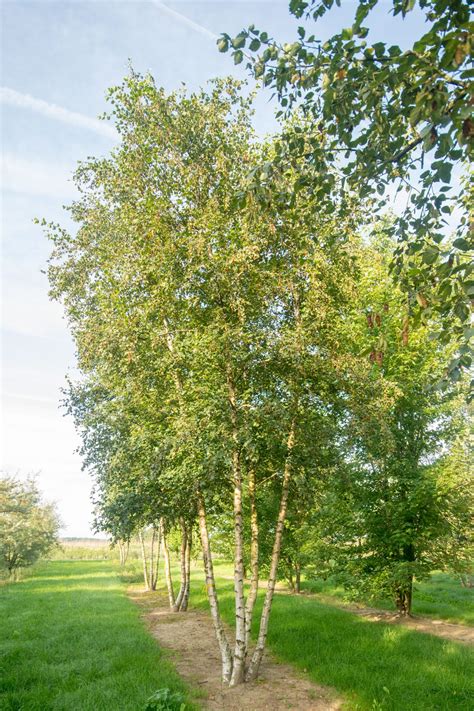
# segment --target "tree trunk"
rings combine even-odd
[[[261,616],[259,633],[255,650],[246,676],[246,680],[251,681],[257,678],[265,647],[269,620],[275,587],[283,533],[288,501],[289,487],[292,471],[292,453],[295,442],[295,430],[296,424],[293,418],[288,436],[287,443],[287,454],[285,464],[279,511],[271,560],[270,570],[265,598]]]
[[[180,557],[180,588],[174,604],[174,611],[177,612],[180,610],[183,597],[185,592],[186,584],[186,560],[187,538],[187,531],[184,518],[180,517],[181,538]]]
[[[190,525],[187,534],[187,542],[185,556],[186,581],[184,594],[181,602],[180,609],[181,612],[186,612],[188,606],[190,591],[190,571],[191,561],[192,539],[192,525]]]
[[[245,606],[244,573],[244,560],[242,490],[242,476],[240,456],[240,447],[238,433],[237,399],[231,371],[229,365],[227,377],[228,396],[232,428],[233,453],[232,451],[233,499],[234,529],[234,586],[235,608],[235,636],[234,659],[230,686],[235,686],[244,682],[245,674],[246,643]]]
[[[153,524],[150,552],[150,570],[149,575],[150,587],[152,591],[156,590],[156,577],[154,567],[154,550],[156,534],[156,530]]]
[[[403,588],[399,588],[397,591],[396,600],[396,606],[400,615],[405,617],[407,616],[411,616],[412,608],[413,584],[413,576],[411,576],[407,586]]]
[[[145,588],[148,592],[149,588],[148,569],[146,551],[143,533],[142,531],[139,531],[138,535],[141,546],[142,556],[143,568],[143,572]]]
[[[256,489],[256,484],[255,471],[252,467],[249,472],[248,483],[250,506],[251,543],[250,556],[251,577],[250,588],[247,598],[245,610],[245,643],[246,655],[248,654],[253,614],[254,608],[258,593],[259,577],[259,542],[258,538],[259,534],[258,518],[255,495]]]
[[[171,610],[174,610],[175,600],[172,580],[171,571],[170,556],[168,544],[167,539],[167,533],[165,524],[164,519],[161,519],[162,537],[164,558],[165,562],[165,578],[168,592],[169,604]]]
[[[158,533],[157,550],[155,570],[154,578],[152,581],[152,590],[156,590],[158,578],[161,547],[162,529],[160,521],[158,527]]]
[[[198,510],[199,526],[203,555],[204,566],[205,570],[207,591],[211,614],[222,660],[222,679],[225,684],[231,680],[233,662],[232,653],[223,625],[219,609],[212,559],[207,526],[205,504],[201,492],[198,492]]]

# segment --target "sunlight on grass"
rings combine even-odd
[[[140,612],[126,596],[124,587],[115,575],[116,566],[106,561],[56,562],[39,564],[31,577],[15,585],[0,588],[1,650],[0,683],[0,708],[4,711],[60,711],[140,711],[151,694],[162,687],[186,693],[184,685],[139,618]]]

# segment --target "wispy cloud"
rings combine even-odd
[[[118,135],[113,127],[97,119],[75,112],[69,110],[65,108],[28,95],[7,87],[0,87],[0,101],[7,105],[28,109],[58,121],[90,130],[113,139],[117,139]]]
[[[217,40],[218,36],[208,29],[192,20],[186,16],[162,3],[160,0],[150,0],[153,4],[171,17],[175,19],[179,22],[189,27],[210,39]]]

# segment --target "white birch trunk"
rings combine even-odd
[[[186,579],[185,590],[181,604],[180,611],[185,612],[187,609],[189,601],[190,589],[190,572],[191,560],[192,538],[192,526],[190,526],[187,535],[187,543],[186,548],[185,559]]]
[[[233,447],[232,458],[232,470],[234,490],[233,495],[234,530],[234,586],[235,608],[235,641],[233,670],[229,686],[235,686],[243,682],[245,677],[246,642],[245,619],[244,563],[243,556],[243,521],[242,498],[242,476],[239,446],[237,408],[237,398],[230,365],[228,365],[227,378],[228,397],[230,408]]]
[[[156,532],[155,526],[153,524],[152,535],[150,550],[150,568],[149,577],[151,591],[156,589],[155,577],[154,564],[154,551]]]
[[[208,533],[205,507],[204,500],[201,493],[198,491],[198,509],[199,527],[202,547],[207,591],[211,614],[222,660],[222,678],[224,683],[229,683],[232,673],[233,660],[232,653],[224,628],[220,614],[213,567],[212,558]]]
[[[251,577],[250,589],[247,597],[245,615],[246,655],[248,653],[253,615],[254,608],[258,593],[259,577],[259,545],[258,536],[259,534],[257,510],[255,496],[256,485],[255,474],[255,469],[249,470],[249,479],[248,483],[251,514],[250,524],[251,526],[251,549],[250,553]]]
[[[143,568],[143,572],[145,588],[148,592],[149,588],[148,571],[146,551],[143,533],[142,531],[139,531],[138,535],[141,546],[142,556]]]
[[[186,526],[183,517],[180,517],[181,538],[180,557],[180,588],[177,596],[175,600],[174,611],[177,612],[181,609],[182,600],[185,593],[186,583],[186,563],[187,533]]]
[[[167,535],[165,523],[163,519],[161,520],[162,536],[163,550],[165,565],[165,578],[167,587],[169,602],[170,609],[173,610],[175,603],[174,593],[171,572],[170,554],[167,539]]]
[[[155,570],[155,574],[154,579],[152,582],[153,590],[156,590],[158,578],[159,570],[159,566],[161,547],[161,540],[162,536],[161,525],[161,521],[158,525],[158,533],[157,550]]]

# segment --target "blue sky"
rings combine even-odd
[[[225,31],[234,34],[251,22],[283,41],[293,39],[298,22],[289,15],[287,0],[247,2],[201,1],[174,2],[78,0],[60,1],[38,0],[28,2],[7,0],[2,6],[2,242],[2,469],[23,476],[37,471],[39,483],[47,498],[56,500],[65,525],[65,536],[90,535],[90,481],[75,450],[79,443],[72,423],[58,408],[66,373],[74,373],[74,349],[59,305],[49,301],[47,281],[43,272],[50,248],[40,229],[31,222],[35,216],[68,223],[61,206],[75,197],[70,175],[77,161],[90,155],[104,155],[114,146],[114,131],[94,119],[106,109],[105,89],[120,82],[127,70],[129,60],[137,71],[150,71],[158,83],[171,91],[184,82],[192,89],[203,85],[209,78],[230,74],[244,78],[244,69],[234,66],[230,56],[218,54],[213,36]],[[389,15],[391,2],[381,0],[371,22],[371,37],[406,46],[422,30],[422,18],[414,13],[403,24]],[[354,0],[342,0],[342,7],[329,13],[313,30],[322,39],[351,23],[355,6]],[[262,93],[257,101],[256,126],[261,134],[273,130],[275,105]]]

